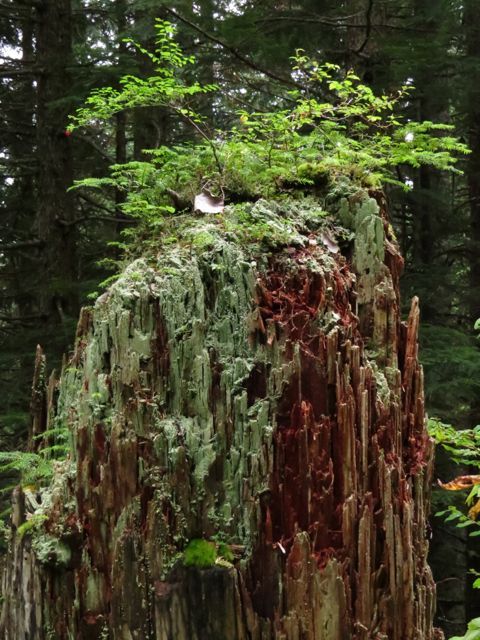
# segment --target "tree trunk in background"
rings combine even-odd
[[[147,107],[139,109],[135,109],[133,115],[133,156],[136,161],[148,161],[152,158],[142,153],[144,149],[154,149],[167,143],[168,137],[169,115],[166,109],[161,107]],[[134,11],[134,23],[139,30],[143,28],[149,35],[142,34],[138,39],[147,50],[155,51],[155,34],[153,27],[155,17],[166,19],[165,10],[156,6],[147,8],[143,7]],[[136,54],[137,72],[140,77],[151,77],[155,72],[152,61],[138,50]]]
[[[127,47],[125,43],[127,22],[127,5],[125,0],[116,0],[115,6],[116,22],[118,45],[118,64],[120,69],[127,56]],[[127,114],[124,110],[115,115],[115,164],[125,164],[127,161]],[[125,194],[121,189],[116,189],[115,194],[116,215],[119,221],[117,225],[117,236],[119,237],[122,230],[122,221],[125,217],[120,206],[125,200]]]
[[[116,0],[115,5],[116,25],[117,29],[118,51],[118,64],[120,68],[128,57],[127,45],[125,41],[127,24],[127,5],[126,0]],[[115,162],[118,164],[123,164],[127,162],[127,150],[126,127],[127,119],[125,110],[116,114],[115,147]]]
[[[71,0],[43,0],[38,6],[36,15],[38,20],[37,41],[37,63],[41,71],[38,82],[37,133],[37,151],[39,163],[37,225],[38,235],[44,246],[39,270],[43,280],[40,292],[40,309],[49,319],[53,316],[63,322],[66,316],[78,314],[78,303],[76,289],[76,227],[71,223],[75,220],[74,200],[67,190],[73,183],[72,156],[69,137],[66,133],[70,106],[64,98],[70,86],[71,42]]]
[[[413,98],[416,106],[415,118],[419,121],[442,122],[448,117],[448,95],[442,88],[446,80],[435,73],[437,61],[447,54],[439,31],[441,23],[442,0],[414,0],[412,22],[416,28],[429,30],[429,38],[425,38],[423,34],[418,35],[414,40],[415,61],[410,70],[413,83],[416,88]],[[428,274],[432,267],[437,227],[443,218],[441,209],[449,207],[438,194],[445,195],[446,189],[442,190],[442,176],[429,166],[422,166],[416,171],[412,171],[414,184],[411,196],[413,223],[413,235],[412,266],[428,280]],[[433,294],[423,300],[422,312],[425,323],[434,322],[438,304]],[[437,256],[437,261],[441,261],[441,256]]]
[[[466,80],[467,120],[468,141],[471,151],[468,160],[466,173],[467,177],[470,208],[471,249],[468,254],[470,263],[470,286],[469,297],[470,317],[472,325],[480,316],[480,19],[478,3],[471,0],[467,0],[464,4],[464,19],[466,43],[466,66],[468,71]],[[478,602],[478,592],[471,587],[472,580],[468,580],[469,589],[467,595],[467,609],[471,617],[476,617],[480,615],[480,608]],[[467,564],[478,571],[480,568],[478,558],[478,545],[474,545],[474,539],[469,538],[470,556]],[[480,424],[480,401],[477,394],[476,400],[471,407],[471,425]]]
[[[422,282],[422,318],[426,324],[444,323],[444,315],[452,306],[449,298],[457,293],[450,290],[440,306],[438,300],[438,289],[431,283],[432,274],[440,271],[446,258],[439,249],[440,242],[444,241],[441,229],[454,214],[449,208],[451,203],[448,197],[448,184],[444,176],[430,167],[424,166],[417,170],[407,169],[407,174],[413,179],[414,185],[409,198],[412,220],[412,246],[410,268]],[[412,8],[411,26],[420,30],[428,30],[428,37],[421,32],[412,36],[413,62],[409,71],[415,88],[413,95],[416,112],[413,116],[419,121],[443,122],[448,121],[449,95],[445,87],[448,64],[445,36],[441,33],[444,4],[441,0],[414,0]],[[466,597],[468,579],[467,534],[462,530],[447,526],[438,518],[432,518],[432,539],[429,559],[437,584],[437,620],[444,630],[447,637],[463,634],[468,620]],[[440,478],[451,477],[454,465],[446,455],[439,455],[436,462],[435,473]]]
[[[28,333],[38,324],[37,285],[37,267],[41,249],[37,242],[35,229],[37,163],[32,151],[35,147],[35,130],[36,90],[34,86],[35,53],[34,48],[36,23],[33,6],[10,3],[2,11],[0,30],[4,47],[2,54],[9,58],[11,48],[18,46],[17,55],[21,50],[22,58],[16,62],[2,63],[2,71],[13,67],[11,76],[0,79],[1,130],[0,151],[1,174],[0,183],[0,213],[1,245],[10,247],[8,251],[1,250],[0,279],[0,378],[2,386],[2,404],[0,410],[0,448],[15,449],[25,442],[28,429],[28,397],[35,344]],[[0,498],[0,508],[3,512],[4,498]],[[6,479],[2,475],[1,484]],[[9,10],[12,16],[8,21]]]
[[[311,211],[296,211],[308,221],[302,241],[264,254],[220,235],[212,248],[198,251],[185,245],[160,252],[156,269],[144,259],[135,261],[95,307],[80,314],[75,354],[63,373],[57,389],[36,390],[48,417],[46,428],[61,424],[72,430],[73,456],[56,467],[53,485],[38,496],[29,488],[16,491],[11,544],[2,579],[3,604],[0,627],[4,638],[147,640],[431,640],[442,637],[432,626],[436,590],[425,557],[433,447],[425,430],[422,371],[417,358],[418,302],[413,300],[408,323],[400,323],[398,283],[403,263],[388,229],[383,199],[343,186],[326,199],[332,218],[356,233],[348,258],[324,247],[325,234],[337,228],[322,220],[312,227]],[[40,498],[45,525],[21,537],[14,532]],[[262,201],[252,206],[255,219],[272,220],[284,205]],[[195,538],[203,551],[188,564],[188,543]],[[217,561],[205,561],[205,551],[216,547]],[[205,221],[197,218],[189,222],[200,233]]]
[[[372,0],[355,0],[344,3],[343,10],[348,17],[344,44],[345,48],[344,59],[345,66],[354,68],[366,84],[375,85],[377,68],[379,61],[378,23],[384,26],[388,23],[386,3],[377,3]]]
[[[469,64],[468,91],[468,130],[469,136],[468,143],[472,152],[469,157],[467,176],[469,191],[471,219],[471,237],[472,245],[470,271],[471,291],[470,306],[472,321],[480,317],[480,16],[478,10],[478,4],[473,0],[466,0],[464,21],[466,28],[466,52]]]

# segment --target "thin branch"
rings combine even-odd
[[[284,16],[273,16],[257,19],[254,24],[259,24],[277,22],[285,21],[290,22],[296,22],[316,24],[336,28],[344,28],[348,26],[358,26],[346,22],[347,18],[339,17],[331,19],[320,17],[296,16],[282,15]]]
[[[290,86],[294,86],[301,89],[305,88],[303,85],[293,80],[293,79],[280,76],[267,69],[261,67],[245,56],[237,49],[229,45],[222,40],[211,34],[205,31],[201,27],[182,16],[172,9],[166,8],[167,13],[168,13],[194,30],[208,40],[220,46],[238,60],[250,68],[276,81]]]
[[[42,8],[44,4],[44,0],[17,0],[18,3],[26,6],[26,8],[30,8],[33,7],[38,8]]]
[[[183,111],[173,106],[173,110],[186,120],[208,144],[211,149],[218,169],[220,174],[223,175],[224,168],[219,159],[215,145],[213,141],[209,135],[196,123],[194,119],[187,114],[181,112]]]
[[[117,224],[129,224],[133,225],[137,223],[134,220],[130,219],[117,218],[113,216],[106,216],[100,215],[90,216],[86,215],[73,220],[69,221],[62,219],[57,219],[56,222],[60,225],[64,227],[70,227],[75,226],[82,223],[91,221],[95,222],[100,221],[104,221],[111,222]]]
[[[19,58],[6,56],[1,55],[0,58],[0,60],[8,62],[16,63],[20,61],[20,59]]]
[[[372,29],[372,16],[373,6],[374,0],[370,0],[366,12],[366,25],[365,38],[363,42],[359,48],[354,52],[359,55],[363,52],[369,41]]]
[[[4,314],[0,314],[0,322],[3,322],[19,324],[24,326],[28,326],[28,324],[34,321],[41,320],[45,320],[49,317],[45,314],[40,314],[24,316],[11,316]]]
[[[76,196],[91,204],[97,208],[102,210],[113,216],[115,213],[114,209],[111,208],[97,201],[86,193],[76,192]]]
[[[365,29],[369,26],[365,23],[353,23],[345,22],[340,18],[329,20],[318,17],[292,16],[270,16],[272,17],[258,19],[256,23],[260,24],[277,22],[281,21],[307,23],[312,24],[318,24],[336,29]],[[434,30],[433,29],[421,28],[381,23],[377,23],[374,28],[380,28],[390,30],[427,34],[431,34]]]
[[[40,7],[41,5],[41,0],[29,2],[25,2],[22,0],[16,0],[16,4],[8,4],[4,2],[0,2],[0,8],[1,14],[11,18],[15,15],[21,18],[25,17],[26,18],[34,19],[31,13],[31,9],[33,6]],[[23,7],[17,5],[26,5]]]
[[[10,166],[35,166],[37,161],[33,158],[27,156],[24,158],[14,158],[4,157],[0,159],[0,167],[2,168]]]
[[[106,211],[109,215],[85,215],[70,221],[62,219],[57,219],[56,222],[64,227],[70,227],[88,221],[102,221],[111,222],[117,224],[128,224],[132,225],[136,224],[136,221],[130,218],[119,216],[115,216],[115,211],[99,202],[87,195],[82,193],[76,193],[77,196],[95,207]]]
[[[233,91],[237,87],[238,83],[248,87],[259,93],[261,93],[277,100],[281,100],[292,104],[296,104],[296,101],[288,95],[280,95],[266,89],[270,85],[265,85],[260,86],[244,76],[240,72],[232,70],[226,70],[232,72],[232,76],[230,79],[226,74],[225,77],[227,92],[229,91],[228,85],[229,81],[233,87]],[[255,111],[264,111],[261,108],[255,107]],[[227,94],[231,97],[230,93]]]
[[[0,251],[8,251],[20,249],[27,247],[43,247],[45,243],[38,239],[28,240],[15,242],[4,244],[0,244]]]
[[[23,68],[16,68],[6,69],[0,70],[0,78],[11,78],[30,75],[33,76],[37,76],[42,74],[43,70],[36,68],[32,68],[27,69]]]
[[[99,145],[95,141],[89,137],[80,133],[76,133],[75,137],[85,142],[89,145],[111,164],[115,164],[115,159],[111,156]]]

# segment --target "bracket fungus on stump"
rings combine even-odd
[[[194,217],[184,226],[180,242],[161,248],[158,256],[135,260],[106,294],[80,316],[75,352],[56,383],[44,384],[44,407],[39,402],[39,380],[35,388],[35,431],[67,424],[73,441],[70,457],[56,464],[52,484],[36,496],[36,513],[44,516],[41,525],[20,537],[15,530],[29,514],[24,495],[16,498],[24,511],[14,513],[10,549],[3,568],[1,631],[5,640],[30,639],[201,640],[427,640],[442,636],[432,625],[435,589],[427,559],[426,521],[429,505],[433,447],[425,429],[422,370],[417,359],[418,302],[414,299],[407,323],[400,321],[398,281],[403,264],[386,217],[383,197],[346,184],[336,186],[322,201],[306,200],[250,203],[227,208],[220,216]]]

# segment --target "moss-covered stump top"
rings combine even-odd
[[[13,532],[11,556],[3,575],[2,627],[6,638],[35,637],[188,640],[385,638],[391,640],[432,638],[434,587],[426,560],[425,519],[428,506],[431,447],[424,427],[422,374],[417,359],[418,306],[414,300],[408,324],[399,323],[398,278],[402,264],[380,199],[345,183],[334,186],[326,198],[248,203],[229,207],[218,216],[176,216],[165,226],[161,243],[146,242],[145,254],[129,265],[115,283],[80,318],[75,353],[63,371],[56,391],[50,393],[49,424],[67,424],[72,438],[71,456],[57,467],[52,486],[41,491],[40,524],[21,538]]]

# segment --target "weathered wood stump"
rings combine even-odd
[[[38,492],[39,512],[48,516],[42,526],[21,537],[15,531],[29,509],[14,512],[10,550],[3,573],[2,637],[11,640],[27,639],[292,640],[330,640],[351,639],[426,640],[442,636],[432,627],[435,588],[427,561],[427,527],[433,448],[425,429],[422,371],[417,358],[418,303],[414,299],[407,324],[400,321],[398,283],[402,261],[385,214],[383,199],[349,185],[337,186],[323,202],[258,203],[230,209],[222,216],[189,220],[178,243],[162,249],[160,256],[136,260],[92,309],[82,311],[74,355],[64,369],[57,388],[45,388],[45,408],[39,408],[37,379],[35,431],[65,424],[72,434],[72,454],[57,464],[52,486]],[[17,490],[17,504],[21,502],[29,490]]]

